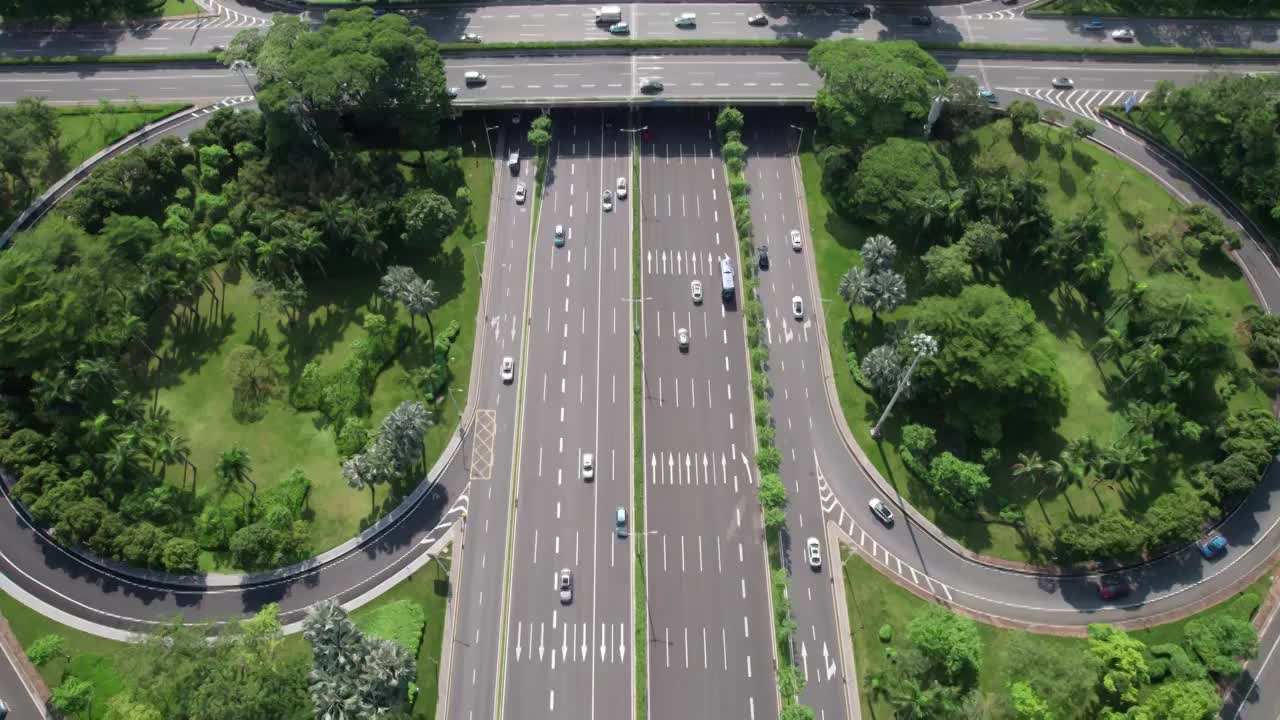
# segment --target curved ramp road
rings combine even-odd
[[[1026,17],[1024,6],[1008,7],[993,1],[983,0],[960,6],[941,6],[933,9],[931,26],[914,25],[911,16],[930,11],[925,8],[867,5],[874,10],[869,18],[857,18],[843,11],[844,4],[808,6],[804,3],[621,3],[633,39],[797,39],[858,38],[869,40],[907,39],[921,41],[1090,46],[1117,44],[1108,34],[1115,28],[1133,29],[1135,37],[1129,44],[1146,46],[1280,49],[1280,21],[1143,19],[1106,19],[1104,32],[1084,30],[1085,18]],[[226,45],[241,28],[266,26],[268,13],[230,3],[201,0],[215,14],[197,19],[152,21],[129,26],[81,28],[59,32],[0,32],[0,56],[21,56],[206,52],[216,45]],[[463,33],[477,33],[487,42],[616,41],[605,23],[595,23],[595,4],[499,4],[449,6],[422,11],[408,10],[404,13],[440,42],[457,42]],[[697,14],[694,28],[675,27],[674,17],[687,11]],[[768,18],[764,25],[748,25],[747,18],[762,13]]]

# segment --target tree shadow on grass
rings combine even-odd
[[[228,339],[235,334],[236,317],[229,314],[220,319],[209,317],[207,312],[199,316],[193,324],[183,322],[180,326],[172,323],[173,315],[168,315],[164,321],[170,328],[167,347],[158,350],[164,361],[157,367],[153,368],[147,383],[151,388],[162,389],[175,387],[182,384],[184,375],[197,372],[214,356],[218,354]]]

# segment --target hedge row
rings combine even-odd
[[[52,65],[130,64],[195,63],[216,63],[217,53],[177,53],[171,54],[125,55],[84,55],[17,57],[0,57],[0,65],[29,66]]]

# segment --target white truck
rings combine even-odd
[[[621,22],[622,18],[622,14],[621,7],[616,5],[611,5],[607,6],[602,6],[596,9],[595,19],[597,24],[611,23],[609,24]]]

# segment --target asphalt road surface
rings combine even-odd
[[[712,111],[700,108],[642,113],[640,191],[634,200],[641,203],[641,259],[644,366],[644,463],[646,475],[646,562],[650,623],[649,652],[650,715],[654,718],[772,718],[778,714],[763,525],[758,503],[745,337],[737,300],[742,280],[724,171],[712,133]],[[735,293],[723,301],[719,260],[727,257],[735,275]],[[691,294],[693,282],[701,282],[703,298],[697,303]],[[688,333],[688,348],[682,351],[677,342],[680,331]]]
[[[1023,9],[985,0],[965,5],[936,7],[929,26],[912,24],[912,15],[929,14],[927,10],[899,6],[874,8],[870,18],[853,17],[838,6],[817,5],[810,9],[801,3],[636,3],[620,5],[632,39],[791,39],[858,38],[870,40],[904,39],[922,41],[1059,45],[1088,47],[1118,44],[1110,32],[1125,28],[1134,32],[1132,45],[1280,49],[1280,21],[1257,21],[1148,19],[1107,19],[1102,30],[1085,30],[1086,17],[1027,18]],[[140,22],[128,26],[80,28],[62,32],[0,32],[0,56],[132,54],[202,52],[227,44],[242,28],[264,26],[264,14],[228,2],[216,16],[199,19]],[[610,22],[596,23],[595,4],[504,4],[474,6],[451,6],[425,11],[405,11],[409,17],[441,42],[457,42],[464,33],[475,33],[488,42],[599,40],[603,45],[620,37],[609,33]],[[697,18],[693,27],[676,27],[675,16],[693,12]],[[764,13],[767,22],[759,26],[748,25],[747,18]]]
[[[16,720],[34,720],[47,717],[42,704],[32,691],[24,682],[15,665],[15,658],[9,656],[9,651],[5,648],[0,648],[0,698],[9,708],[9,718]]]
[[[537,107],[567,103],[620,102],[655,103],[728,102],[773,104],[802,102],[813,98],[822,81],[808,66],[804,52],[745,53],[674,52],[653,54],[604,53],[450,58],[446,68],[450,84],[459,88],[459,107]],[[1256,63],[1217,63],[1202,61],[1083,61],[1061,58],[983,60],[951,53],[937,53],[938,60],[951,72],[968,75],[1000,94],[1041,92],[1101,103],[1107,91],[1115,101],[1124,93],[1147,92],[1162,78],[1183,86],[1219,73],[1275,72],[1280,65]],[[227,69],[212,65],[122,69],[117,66],[78,66],[74,68],[0,69],[0,104],[11,104],[21,97],[40,96],[56,104],[94,103],[99,99],[123,102],[213,101],[250,92],[241,76]],[[666,88],[657,95],[642,95],[637,88],[644,76],[661,80]],[[462,76],[469,70],[486,74],[486,84],[467,88]],[[1076,87],[1066,92],[1054,91],[1051,80],[1070,76]]]
[[[631,169],[629,136],[621,131],[622,114],[590,110],[554,114],[555,129],[532,251],[532,286],[527,317],[531,335],[524,367],[523,413],[509,608],[506,620],[504,715],[525,718],[611,718],[632,705],[633,671],[632,568],[630,539],[616,532],[615,509],[622,507],[629,517],[631,481],[630,307],[624,296],[630,279],[630,201],[618,202],[614,212],[603,209],[601,193]],[[563,597],[558,584],[564,572],[570,572],[572,594]],[[586,476],[586,455],[593,455],[593,479]],[[564,246],[554,244],[556,227],[563,228]]]
[[[517,206],[512,200],[516,183],[528,178],[533,169],[529,153],[524,151],[521,177],[511,175],[501,149],[506,143],[522,146],[525,127],[509,124],[509,117],[493,112],[483,120],[489,129],[495,160],[494,190],[488,238],[469,249],[485,257],[483,281],[483,352],[477,352],[472,361],[479,364],[479,387],[473,389],[471,400],[475,408],[467,454],[463,459],[471,489],[468,521],[463,539],[460,587],[452,589],[459,608],[453,639],[451,676],[440,683],[448,692],[442,698],[447,718],[492,718],[497,702],[497,673],[502,636],[500,632],[508,553],[508,534],[518,409],[516,376],[509,384],[500,377],[503,357],[520,358],[526,342],[525,313],[528,247],[532,218],[532,201]],[[478,145],[472,151],[489,149]]]
[[[749,149],[746,177],[751,186],[751,209],[757,247],[766,249],[770,267],[758,270],[758,295],[764,309],[763,334],[769,350],[768,373],[777,446],[782,453],[781,477],[788,493],[787,524],[780,541],[784,565],[790,577],[789,593],[797,628],[791,649],[794,664],[802,670],[806,683],[801,700],[815,709],[820,720],[851,717],[846,685],[857,682],[842,665],[834,593],[844,590],[835,586],[829,563],[840,562],[840,557],[823,557],[818,567],[811,567],[806,554],[810,540],[818,543],[824,556],[827,551],[822,504],[816,482],[815,450],[809,436],[815,418],[822,418],[825,388],[819,357],[827,351],[813,325],[812,304],[821,301],[809,274],[811,252],[802,184],[794,152],[806,117],[801,111],[760,110],[748,112],[743,138]],[[793,247],[792,231],[800,236],[800,249]],[[792,305],[799,297],[802,309],[798,317]]]
[[[1280,693],[1275,691],[1277,679],[1277,666],[1280,662],[1277,650],[1280,650],[1280,624],[1272,618],[1260,636],[1258,653],[1255,659],[1245,665],[1245,671],[1233,692],[1228,693],[1220,717],[1226,720],[1273,720],[1280,717]]]

